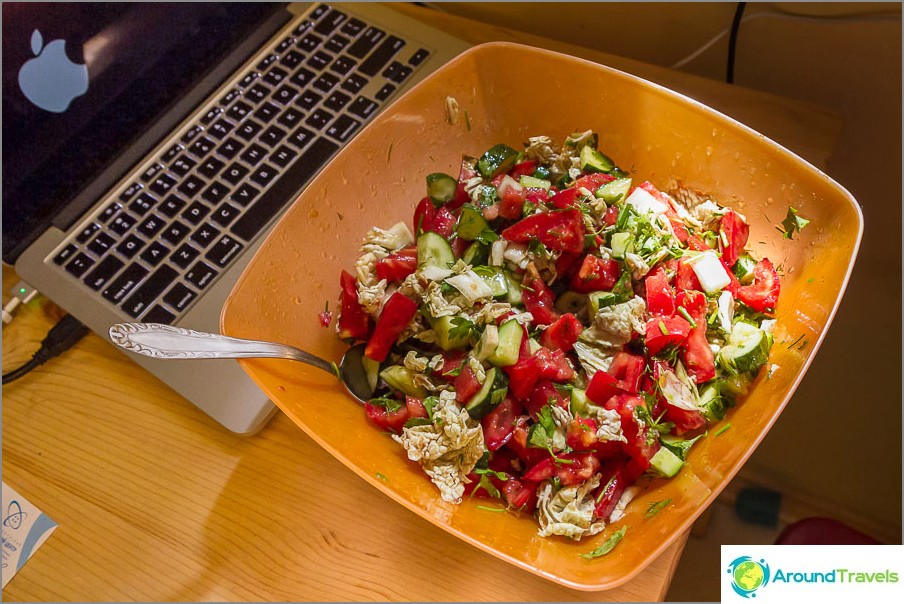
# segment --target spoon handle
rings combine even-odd
[[[254,340],[235,338],[213,333],[202,332],[156,323],[120,323],[112,326],[108,332],[113,343],[128,351],[150,357],[161,359],[224,359],[247,358],[277,358],[301,361],[336,375],[335,365],[321,358],[288,345]]]

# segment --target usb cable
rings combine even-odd
[[[11,290],[11,297],[7,304],[2,308],[2,322],[4,325],[8,324],[12,321],[14,313],[18,309],[19,305],[27,303],[33,299],[39,292],[21,280]]]

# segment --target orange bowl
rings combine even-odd
[[[478,155],[497,142],[517,146],[530,136],[546,134],[560,141],[570,132],[592,129],[600,135],[600,147],[617,162],[664,189],[677,183],[708,194],[745,214],[751,226],[750,247],[756,256],[768,256],[784,272],[769,377],[762,371],[750,396],[729,413],[732,430],[703,439],[692,449],[685,468],[671,481],[656,481],[631,504],[624,519],[593,538],[579,542],[537,536],[537,521],[525,515],[488,513],[470,499],[457,506],[443,502],[434,486],[396,443],[368,423],[362,410],[327,373],[300,364],[274,360],[241,361],[244,368],[269,397],[307,434],[366,481],[423,518],[491,554],[548,579],[576,589],[605,590],[629,581],[684,532],[736,473],[784,409],[822,342],[849,278],[863,230],[859,206],[847,191],[808,163],[758,133],[694,101],[647,81],[578,58],[509,43],[492,43],[471,48],[417,85],[373,121],[312,181],[262,244],[226,302],[220,321],[227,335],[285,342],[338,362],[345,349],[332,330],[319,326],[318,313],[328,301],[335,308],[340,270],[353,268],[361,238],[372,225],[388,227],[400,220],[410,221],[416,202],[425,195],[425,175],[436,171],[457,174],[462,154]],[[776,229],[790,204],[813,222],[792,240],[785,239]],[[625,524],[627,536],[611,554],[590,561],[580,557]],[[447,117],[446,97],[456,98],[461,112],[453,124]],[[670,503],[653,517],[644,517],[651,503],[671,499]]]

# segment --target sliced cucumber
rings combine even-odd
[[[504,269],[504,273],[507,281],[507,288],[506,301],[513,306],[521,304],[523,299],[521,283],[512,272]]]
[[[754,277],[753,271],[757,261],[747,254],[743,254],[738,259],[733,269],[734,274],[742,285],[748,285],[753,281]]]
[[[427,194],[434,203],[439,205],[447,203],[455,196],[458,184],[455,178],[445,173],[433,173],[426,176]]]
[[[379,374],[380,362],[372,360],[365,356],[366,357],[362,357],[362,364],[364,368],[371,391],[372,392],[376,390],[379,378]]]
[[[766,332],[745,322],[740,321],[735,323],[727,345],[722,348],[717,356],[717,362],[730,374],[753,373],[767,362],[769,351],[769,339]]]
[[[518,361],[521,344],[524,333],[523,327],[515,319],[510,319],[502,324],[498,329],[498,344],[494,351],[487,358],[488,362],[497,367],[506,367],[515,365]]]
[[[453,316],[444,316],[434,321],[432,327],[436,335],[436,343],[442,350],[446,351],[464,348],[469,345],[469,334],[467,333],[454,337],[450,334],[456,327],[453,322]]]
[[[414,373],[405,367],[400,365],[392,365],[382,370],[379,375],[390,386],[395,389],[400,391],[409,396],[424,399],[429,393],[425,387],[414,385]]]
[[[668,449],[682,461],[686,461],[688,452],[695,442],[705,435],[701,434],[691,439],[683,439],[679,437],[668,435],[663,436],[659,439],[663,447]]]
[[[600,309],[627,301],[627,297],[623,295],[612,292],[602,291],[594,292],[587,295],[590,313],[591,318],[596,316]]]
[[[462,256],[462,260],[466,263],[472,266],[487,265],[489,258],[489,251],[487,246],[483,243],[475,241],[466,248]]]
[[[634,251],[634,240],[632,234],[627,232],[617,232],[612,234],[610,242],[610,246],[613,258],[621,259],[625,259],[625,254]]]
[[[587,414],[590,403],[586,396],[586,391],[578,388],[571,388],[570,405],[570,410],[573,415],[578,416],[586,416]]]
[[[417,239],[417,254],[419,267],[434,266],[446,269],[450,267],[455,263],[455,259],[453,251],[448,241],[439,235],[433,232],[425,232]]]
[[[608,173],[612,171],[615,167],[613,160],[601,152],[588,145],[582,148],[580,154],[580,162],[582,171],[587,172],[599,172]]]
[[[494,367],[487,370],[485,380],[480,390],[467,403],[465,408],[468,412],[470,417],[478,420],[482,418],[495,408],[498,404],[502,402],[507,394],[508,384],[508,380],[504,372]]]
[[[708,421],[714,422],[723,419],[725,414],[725,404],[717,382],[711,382],[700,389],[700,403],[701,411]]]
[[[459,236],[463,239],[469,241],[473,241],[485,231],[489,230],[489,226],[487,222],[484,218],[481,211],[469,204],[463,206],[456,230]]]
[[[669,478],[674,477],[680,471],[685,462],[680,458],[667,447],[662,447],[650,459],[650,467],[664,477]]]
[[[632,178],[619,178],[601,186],[595,193],[596,198],[602,198],[607,204],[612,205],[624,199],[631,187],[632,182]]]
[[[493,354],[499,345],[499,328],[495,325],[490,324],[485,327],[483,332],[472,352],[473,356],[479,361],[485,360]]]
[[[501,298],[506,296],[508,292],[508,281],[504,272],[500,267],[495,267],[479,266],[474,270],[488,286],[493,293],[493,298]]]
[[[519,180],[520,185],[526,188],[532,188],[549,190],[551,183],[549,180],[526,175],[522,175]]]
[[[485,152],[477,162],[477,169],[481,176],[485,178],[491,178],[501,173],[506,172],[514,165],[519,156],[519,152],[512,148],[504,144],[497,144]]]
[[[573,291],[569,290],[564,292],[556,299],[555,306],[558,311],[562,313],[578,314],[587,304],[587,296]]]
[[[735,404],[737,397],[746,395],[749,391],[752,382],[751,377],[747,374],[739,374],[737,375],[728,375],[721,378],[716,381],[716,385],[722,398],[724,404],[729,407]]]

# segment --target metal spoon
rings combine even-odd
[[[373,393],[362,362],[364,350],[363,344],[352,347],[344,355],[339,365],[288,345],[270,342],[236,338],[212,333],[202,332],[156,323],[119,323],[110,327],[109,334],[113,343],[128,351],[159,359],[221,359],[244,358],[276,358],[300,361],[321,369],[339,378],[349,394],[362,403],[371,398]]]

